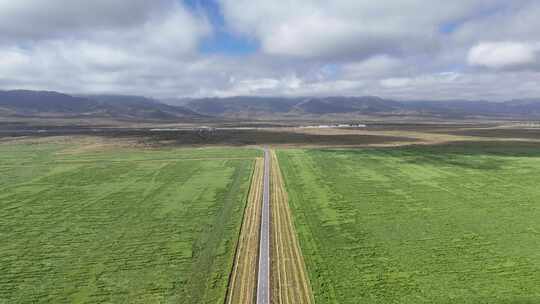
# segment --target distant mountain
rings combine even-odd
[[[0,115],[4,116],[19,117],[80,118],[103,118],[127,120],[160,120],[173,121],[202,118],[203,116],[183,107],[167,105],[154,100],[143,97],[135,96],[107,95],[75,96],[56,92],[44,91],[12,90],[14,91],[0,91]]]
[[[349,113],[361,113],[365,114],[391,112],[399,110],[401,105],[397,102],[391,100],[387,100],[377,97],[367,96],[365,97],[335,97],[313,98],[305,99],[294,106],[294,108],[302,113],[315,114],[326,114]]]
[[[154,99],[138,96],[112,95],[70,95],[56,92],[16,90],[12,91],[0,91],[0,117],[104,118],[118,120],[171,122],[222,119],[247,119],[251,120],[341,118],[349,118],[369,116],[378,117],[396,116],[401,117],[425,117],[447,119],[484,118],[540,119],[540,99],[523,99],[500,102],[455,100],[439,101],[397,101],[373,96],[353,97],[249,97],[243,96],[222,98],[172,99],[161,102]]]
[[[503,102],[475,101],[459,100],[435,101],[417,101],[403,102],[402,105],[410,111],[421,113],[425,115],[435,115],[449,117],[500,117],[535,118],[540,117],[540,100],[530,99],[526,100],[514,100]]]
[[[114,95],[91,95],[86,97],[87,99],[98,102],[101,108],[107,109],[107,113],[114,117],[120,117],[128,119],[133,118],[143,118],[159,120],[175,120],[179,118],[200,118],[203,116],[185,107],[168,105],[149,98],[138,96]]]
[[[208,98],[181,100],[182,104],[196,112],[214,116],[234,118],[248,118],[252,119],[261,118],[313,118],[327,116],[348,116],[361,115],[384,116],[392,115],[399,116],[420,116],[446,118],[473,118],[477,117],[500,118],[540,118],[540,99],[513,100],[506,102],[473,101],[461,100],[433,101],[397,101],[373,96],[355,97],[300,97],[290,98],[268,97],[244,97]]]
[[[506,104],[514,109],[516,109],[519,113],[524,114],[531,115],[540,116],[540,98],[536,99],[517,99],[506,102]]]
[[[355,113],[362,113],[366,114],[388,112],[399,110],[400,103],[391,100],[387,100],[377,97],[331,97],[313,98],[301,97],[293,98],[271,97],[255,97],[237,96],[239,97],[215,98],[187,99],[168,100],[164,101],[173,104],[181,104],[190,109],[198,113],[215,116],[245,118],[253,118],[272,115],[292,116],[336,114]]]
[[[184,106],[198,113],[215,116],[235,116],[256,116],[262,114],[270,114],[274,113],[283,114],[292,111],[294,106],[298,103],[298,99],[294,99],[275,97],[247,97],[239,96],[241,97],[219,98],[211,98],[191,99],[185,102]]]
[[[0,91],[0,110],[8,111],[23,116],[64,114],[69,114],[96,113],[100,112],[100,107],[96,102],[82,97],[76,97],[56,92],[41,91],[15,90],[13,91]]]

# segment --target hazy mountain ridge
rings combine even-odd
[[[235,116],[242,113],[248,113],[252,114],[263,113],[286,113],[291,111],[298,102],[297,99],[293,99],[276,97],[255,97],[239,96],[237,97],[213,98],[190,99],[187,103],[184,103],[185,107],[193,110],[198,113],[216,116]]]
[[[7,111],[11,111],[22,116],[26,115],[31,116],[37,114],[46,115],[48,114],[53,115],[54,113],[63,114],[72,114],[95,113],[101,111],[98,104],[86,98],[76,97],[69,95],[56,92],[44,91],[12,90],[14,91],[0,91],[0,109]]]
[[[27,117],[92,118],[103,118],[133,120],[169,120],[194,119],[201,118],[201,115],[183,107],[164,104],[149,98],[137,96],[111,95],[70,95],[56,92],[44,91],[13,90],[11,91],[0,91],[0,113],[4,116]]]
[[[399,101],[372,96],[352,97],[301,97],[289,98],[267,97],[242,97],[208,98],[184,100],[183,104],[188,108],[202,114],[224,117],[235,117],[252,118],[256,116],[276,116],[297,117],[331,115],[365,115],[432,116],[446,118],[498,117],[540,118],[540,99],[525,99],[502,102],[493,102],[480,100],[416,101]]]
[[[312,98],[307,99],[294,106],[296,109],[302,112],[312,114],[328,114],[351,113],[358,112],[367,114],[372,113],[390,112],[399,109],[400,105],[399,103],[391,100],[387,100],[373,96],[367,96],[363,97],[334,97]]]
[[[421,100],[415,101],[399,101],[372,96],[352,97],[256,97],[240,96],[236,97],[188,99],[170,99],[163,102],[148,97],[121,95],[70,95],[56,92],[15,90],[13,91],[0,91],[0,115],[6,117],[107,118],[111,119],[141,121],[147,120],[156,121],[184,121],[204,119],[208,120],[224,118],[247,119],[314,118],[328,116],[338,117],[371,116],[403,116],[453,118],[471,118],[478,117],[535,119],[540,118],[540,99],[519,99],[502,102],[454,100],[440,101]]]
[[[197,118],[203,116],[191,110],[180,106],[174,106],[162,103],[156,100],[140,96],[118,95],[90,95],[86,98],[96,101],[101,105],[107,108],[111,116],[118,116],[128,118],[134,118],[138,117],[158,120],[163,119],[174,120],[180,118]]]

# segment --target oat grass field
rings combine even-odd
[[[253,175],[247,203],[244,214],[241,230],[238,241],[234,264],[229,283],[226,302],[228,304],[243,303],[247,304],[251,303],[255,303],[257,284],[260,232],[263,184],[264,158],[257,158],[255,163]]]
[[[497,142],[484,142],[415,147],[364,149],[284,149],[277,152],[295,224],[314,294],[316,303],[469,303],[473,304],[540,303],[540,178],[540,150],[538,144],[524,144]]]
[[[278,160],[275,151],[271,150],[271,178],[270,183],[271,193],[270,197],[271,217],[271,303],[280,304],[295,304],[297,303],[308,304],[314,303],[312,291],[304,260],[295,229],[289,205],[287,193],[285,190]]]
[[[224,303],[255,159],[262,154],[257,150],[233,148],[170,149],[153,149],[121,148],[103,151],[79,151],[68,144],[52,144],[44,142],[0,143],[0,303]]]

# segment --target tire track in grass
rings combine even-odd
[[[272,264],[271,287],[271,302],[278,304],[291,304],[314,303],[314,299],[305,264],[300,248],[293,222],[291,211],[289,207],[287,194],[284,188],[283,181],[277,158],[275,152],[271,150],[271,205],[272,211],[271,216],[271,258]]]
[[[258,158],[255,163],[251,186],[247,204],[244,212],[244,216],[241,230],[238,242],[234,264],[227,293],[226,304],[247,303],[245,304],[254,303],[256,294],[259,236],[262,196],[264,163],[263,159]]]

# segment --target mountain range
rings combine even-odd
[[[172,104],[180,104],[198,113],[213,116],[236,118],[250,118],[263,117],[267,118],[272,116],[314,118],[325,116],[337,117],[342,116],[400,116],[435,117],[452,119],[473,118],[510,118],[523,119],[540,118],[540,99],[524,99],[501,102],[494,102],[478,100],[448,100],[444,101],[422,100],[399,101],[372,96],[365,96],[361,97],[301,97],[289,98],[267,97],[239,97],[188,99],[172,101],[165,101]]]
[[[9,117],[18,117],[22,118],[29,117],[62,118],[104,118],[134,121],[138,120],[157,121],[171,121],[201,119],[205,116],[184,107],[168,105],[149,98],[138,96],[108,95],[84,95],[76,96],[56,92],[44,91],[14,90],[10,91],[0,91],[0,116]]]
[[[540,99],[524,99],[501,102],[494,102],[478,100],[458,100],[436,101],[425,100],[413,101],[399,101],[372,96],[354,97],[249,97],[245,96],[218,98],[176,99],[160,100],[138,96],[112,95],[72,95],[55,92],[45,91],[11,90],[13,91],[0,91],[0,117],[93,118],[103,118],[132,121],[169,121],[173,122],[220,119],[304,119],[371,116],[378,117],[397,116],[432,117],[453,119],[472,118],[494,118],[535,119],[540,118]]]

